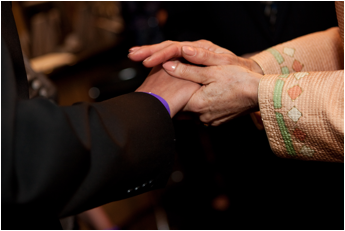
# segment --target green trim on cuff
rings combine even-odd
[[[285,82],[283,80],[279,79],[277,79],[276,82],[275,86],[274,91],[273,97],[274,109],[280,109],[282,106],[282,93],[283,87]]]
[[[287,152],[289,155],[296,156],[296,152],[293,146],[291,136],[285,124],[285,122],[282,114],[278,112],[275,112],[278,125],[282,136],[284,141]]]

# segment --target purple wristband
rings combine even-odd
[[[167,102],[161,97],[160,96],[150,92],[143,92],[141,93],[146,93],[151,95],[155,97],[164,105],[166,109],[169,113],[169,115],[171,115],[170,110],[170,108]]]

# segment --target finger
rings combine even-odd
[[[175,77],[187,80],[206,85],[207,84],[211,83],[213,81],[212,76],[208,76],[208,67],[200,67],[192,65],[182,63],[178,61],[169,61],[163,64],[163,68],[167,71],[167,73]]]
[[[202,105],[203,97],[203,87],[200,87],[192,96],[189,100],[188,102],[183,109],[183,111],[187,111],[196,113],[200,113],[203,109],[203,103]]]
[[[216,53],[229,54],[229,53],[232,54],[232,52],[213,43],[207,40],[198,40],[197,42],[196,40],[197,47],[203,48]],[[186,45],[188,44],[183,44]]]
[[[144,54],[152,52],[150,53],[153,53],[149,55],[151,55],[155,52],[156,52],[174,43],[176,44],[189,45],[193,45],[199,47],[206,48],[204,49],[209,49],[214,51],[218,46],[207,40],[200,40],[193,42],[186,41],[182,42],[178,42],[169,40],[156,44],[152,45],[139,46],[135,46],[129,49],[129,53],[131,53],[139,50],[140,49],[141,51],[135,54],[138,55],[142,53]]]
[[[211,65],[228,65],[233,63],[228,59],[236,59],[238,56],[227,54],[218,54],[201,47],[195,47],[195,51],[193,46],[186,44],[193,44],[189,42],[182,42],[180,43],[172,43],[168,45],[159,51],[158,51],[143,61],[143,64],[147,67],[153,67],[160,64],[165,62],[173,58],[178,58],[183,56],[185,58],[189,61],[196,64]],[[209,48],[209,46],[205,46],[208,44],[197,43],[193,45],[201,46],[202,45]]]
[[[199,43],[193,42],[177,42],[168,40],[161,43],[152,45],[147,45],[139,47],[134,47],[129,50],[129,52],[130,52],[128,56],[131,60],[136,61],[142,61],[153,55],[158,52],[163,50],[167,48],[171,49],[173,49],[169,46],[174,45],[180,49],[184,45],[193,45],[194,43],[194,46]],[[165,60],[155,65],[151,65],[150,62],[151,61],[147,62],[146,67],[148,64],[148,67],[152,67],[168,60]],[[159,54],[165,54],[163,53],[165,52],[161,53]]]
[[[237,56],[232,54],[221,54],[210,51],[203,48],[199,48],[190,46],[183,46],[182,49],[182,56],[188,61],[195,64],[200,64],[208,66],[226,65],[237,64]]]
[[[194,42],[180,42],[166,41],[159,44],[148,46],[144,46],[134,51],[127,56],[134,61],[140,61],[144,60],[143,63],[146,67],[153,67],[160,64],[165,62],[171,59],[171,58],[175,58],[182,57],[181,49],[183,45],[190,45],[199,46],[198,43]]]
[[[174,45],[178,48],[180,48],[185,45],[188,46],[200,47],[201,48],[207,49],[216,53],[231,53],[231,52],[212,43],[212,42],[205,40],[201,40],[193,42],[187,42],[189,41],[181,42],[177,42],[168,40],[158,44],[142,46],[140,47],[133,47],[128,51],[130,52],[128,56],[131,60],[136,61],[141,61],[146,59],[158,52],[172,45]],[[148,60],[145,61],[144,65],[148,67],[152,67],[161,63],[162,63],[169,60],[165,59],[158,56],[156,56],[152,59],[153,61],[154,64],[151,63],[152,61],[148,59]],[[162,62],[158,63],[153,60],[158,60]],[[164,51],[159,54],[167,54]],[[171,47],[168,49],[176,49]],[[180,54],[182,53],[177,53]]]
[[[212,126],[218,126],[225,123],[233,118],[230,116],[220,119],[214,121],[209,124]]]
[[[129,53],[131,53],[141,48],[138,46],[134,46],[136,47],[133,47],[129,49]]]
[[[181,44],[175,44],[173,43],[169,45],[160,50],[153,54],[142,62],[147,67],[153,67],[165,62],[168,61],[173,58],[182,57],[182,55]]]
[[[174,43],[174,42],[169,40],[158,44],[141,46],[142,47],[134,47],[129,50],[130,53],[129,53],[128,57],[134,61],[141,61],[145,59],[155,53]]]

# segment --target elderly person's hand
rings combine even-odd
[[[199,55],[198,62],[201,58],[204,65],[235,65],[243,67],[247,69],[258,73],[263,74],[261,68],[253,60],[237,56],[230,51],[224,48],[218,46],[209,41],[205,40],[200,40],[193,42],[181,42],[167,41],[157,44],[131,48],[129,51],[130,52],[128,56],[131,60],[136,61],[143,61],[143,64],[147,67],[153,67],[160,64],[165,62],[173,58],[187,57],[187,60],[193,63],[200,64],[195,62],[192,56]],[[214,61],[216,55],[216,64]],[[194,47],[194,51],[190,49]],[[199,52],[203,50],[203,52]]]
[[[183,109],[193,94],[200,88],[199,84],[186,80],[180,78],[176,78],[171,76],[163,69],[161,65],[157,65],[159,66],[154,67],[146,79],[140,87],[135,92],[145,92],[149,93],[150,92],[155,94],[163,98],[168,104],[170,109],[170,114],[172,118],[178,111]]]
[[[196,52],[190,57],[184,53],[182,56],[193,63],[206,65],[211,62],[216,66],[209,66],[203,67],[186,64],[176,61],[169,61],[163,64],[163,68],[171,75],[175,77],[199,83],[204,85],[192,96],[184,110],[198,113],[202,122],[215,126],[219,125],[240,115],[250,113],[258,110],[258,86],[262,75],[259,74],[242,67],[233,65],[222,65],[223,60],[221,55],[210,52],[201,48],[196,48],[186,47]],[[206,60],[205,53],[210,54]]]

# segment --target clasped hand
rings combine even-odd
[[[153,69],[154,76],[158,77],[157,70],[161,78],[158,82],[157,89],[163,88],[158,91],[164,91],[169,94],[166,99],[170,105],[169,101],[173,101],[173,104],[178,104],[179,108],[174,110],[174,113],[183,108],[183,110],[198,113],[202,122],[215,126],[219,125],[240,115],[246,114],[258,110],[258,85],[263,73],[260,67],[252,60],[239,57],[227,50],[205,40],[193,42],[176,42],[168,41],[153,45],[132,48],[128,57],[134,61],[142,61],[146,67],[153,67],[163,63],[163,65]],[[179,61],[182,57],[191,63],[204,66],[190,65]],[[144,91],[143,87],[147,81],[136,91]],[[175,83],[176,79],[184,80],[181,82]],[[153,79],[151,73],[148,78]],[[147,88],[152,84],[146,84]],[[170,80],[165,83],[166,78]],[[170,86],[174,82],[172,88]]]

